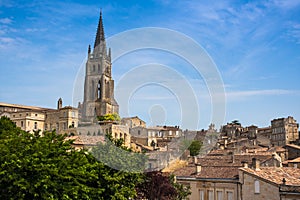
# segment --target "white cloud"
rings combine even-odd
[[[10,18],[1,18],[0,21],[1,24],[10,24],[14,21]]]
[[[295,22],[291,22],[287,24],[289,25],[288,26],[289,28],[287,32],[287,36],[290,37],[290,40],[297,43],[298,44],[300,44],[300,23]]]
[[[281,9],[287,10],[290,9],[297,7],[300,5],[300,0],[273,0],[274,5]]]
[[[226,92],[227,101],[228,100],[241,100],[247,98],[258,96],[268,96],[285,95],[295,95],[299,94],[299,91],[286,90],[280,89],[270,89],[268,90],[258,90],[240,91],[234,91]]]

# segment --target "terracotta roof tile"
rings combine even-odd
[[[283,183],[282,181],[284,177],[286,181],[286,185],[300,185],[300,169],[296,168],[286,167],[280,167],[282,168],[276,167],[262,167],[258,170],[256,170],[248,168],[239,168],[243,171],[261,178],[265,180],[270,181],[278,185]]]
[[[69,136],[71,137],[67,137],[66,140],[76,140],[73,143],[73,144],[78,145],[95,145],[99,142],[104,142],[105,140],[106,139],[102,136]]]

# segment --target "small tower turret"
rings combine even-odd
[[[62,107],[62,98],[59,98],[57,105],[57,109],[61,109]]]

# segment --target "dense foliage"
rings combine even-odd
[[[3,116],[0,120],[0,199],[11,200],[15,199],[22,200],[40,200],[47,199],[58,200],[78,199],[82,200],[87,199],[97,200],[116,199],[139,199],[145,197],[152,199],[182,199],[189,194],[189,190],[181,185],[175,183],[172,176],[164,176],[159,172],[148,173],[144,174],[139,172],[144,166],[145,160],[145,156],[136,156],[131,150],[124,147],[122,140],[115,140],[108,136],[108,140],[105,144],[100,144],[91,150],[92,153],[84,150],[75,150],[71,145],[73,140],[66,140],[66,135],[59,135],[54,132],[45,132],[42,137],[38,132],[33,134],[23,131],[7,118]],[[110,163],[132,169],[137,172],[134,173],[109,167]],[[94,155],[100,155],[101,161],[97,160]]]
[[[202,142],[197,140],[196,140],[192,141],[192,142],[188,148],[190,152],[191,157],[192,156],[196,156],[198,155],[200,151],[202,146]]]
[[[155,171],[151,172],[145,173],[145,181],[137,187],[138,197],[137,199],[160,200],[175,200],[184,199],[191,193],[189,188],[175,182],[174,176],[157,171]]]
[[[0,199],[102,199],[127,199],[136,197],[135,184],[139,183],[143,180],[141,174],[124,172],[113,169],[96,160],[91,154],[83,150],[79,151],[75,151],[71,145],[72,141],[65,141],[65,135],[58,135],[54,132],[46,132],[42,138],[39,134],[31,134],[21,130],[14,125],[9,119],[2,117],[0,121]]]
[[[100,143],[95,147],[91,150],[91,154],[100,161],[111,167],[111,168],[127,172],[140,173],[142,173],[145,169],[145,164],[147,160],[147,156],[145,154],[134,152],[129,148],[128,148],[124,145],[124,140],[122,139],[113,139],[111,134],[107,134],[106,137],[106,142],[104,143]]]
[[[110,113],[100,116],[97,117],[99,121],[119,121],[121,120],[120,116],[116,113]]]

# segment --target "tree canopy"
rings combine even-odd
[[[127,199],[136,197],[135,184],[142,182],[142,175],[137,173],[129,173],[113,169],[98,161],[91,154],[84,150],[76,151],[71,145],[73,141],[69,140],[65,140],[66,135],[59,135],[54,132],[45,132],[43,138],[38,134],[33,134],[25,132],[18,128],[7,118],[0,118],[0,199],[98,199]]]
[[[194,142],[193,140],[188,148],[190,151],[190,155],[193,156],[197,156],[199,153],[202,146],[202,142],[197,140],[194,140]]]
[[[121,120],[120,116],[116,113],[110,113],[100,116],[98,116],[98,120],[101,121],[119,121]]]
[[[107,161],[133,168],[137,171],[143,167],[145,157],[135,157],[130,150],[123,146],[123,140],[115,140],[108,136],[109,142],[97,146],[90,151],[100,155],[104,162],[100,162],[93,154],[85,150],[75,150],[72,146],[73,140],[66,140],[67,135],[59,135],[54,132],[44,132],[42,137],[38,132],[33,134],[23,131],[6,117],[0,117],[0,199],[19,200],[44,200],[42,199],[63,200],[78,199],[83,200],[87,199],[100,200],[113,199],[117,200],[138,199],[144,197],[159,195],[160,199],[181,199],[185,197],[189,194],[189,190],[181,185],[175,183],[172,176],[163,176],[158,172],[149,173],[129,172],[115,169],[107,165]],[[110,144],[128,153],[117,155],[118,153]],[[125,155],[125,160],[119,158]],[[149,188],[150,183],[154,188]]]
[[[154,172],[149,172],[145,173],[145,181],[138,185],[137,189],[138,195],[137,199],[160,200],[179,200],[184,199],[189,195],[191,194],[190,189],[190,187],[186,187],[182,185],[175,182],[175,180],[174,176],[169,174],[165,174],[159,171],[152,171]]]

